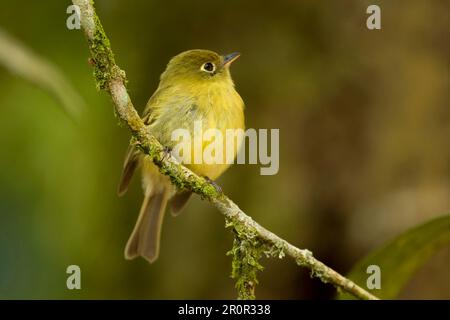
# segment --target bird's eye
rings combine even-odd
[[[209,73],[213,73],[215,70],[215,65],[213,63],[209,62],[206,62],[208,63],[203,64],[201,68],[201,70],[202,70]]]

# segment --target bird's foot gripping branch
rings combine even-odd
[[[165,156],[164,149],[154,136],[150,135],[143,122],[134,108],[125,86],[125,74],[115,63],[114,56],[108,39],[93,6],[93,0],[73,0],[73,4],[80,8],[81,25],[87,39],[94,67],[94,74],[98,88],[106,91],[111,95],[117,116],[128,127],[137,143],[138,148],[149,157],[159,168],[162,173],[169,176],[172,182],[179,188],[188,190],[198,194],[213,204],[227,219],[227,224],[233,231],[235,235],[235,240],[230,254],[233,258],[233,269],[232,274],[236,281],[236,285],[241,299],[251,299],[255,297],[254,289],[257,282],[256,273],[263,268],[258,260],[265,255],[280,257],[284,255],[292,257],[298,264],[311,270],[312,275],[361,299],[377,299],[373,295],[314,258],[310,251],[297,248],[261,226],[254,221],[226,196],[220,192],[210,183],[179,164],[172,156]]]

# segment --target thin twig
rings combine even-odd
[[[228,226],[233,226],[239,239],[249,241],[257,240],[264,253],[274,255],[281,258],[285,255],[292,257],[298,264],[311,270],[311,274],[324,282],[329,283],[361,299],[377,299],[376,297],[315,258],[309,250],[298,248],[261,226],[245,213],[231,200],[221,192],[217,190],[212,184],[178,163],[173,156],[167,155],[162,146],[148,130],[134,108],[125,86],[126,81],[125,73],[116,65],[110,45],[99,19],[96,14],[91,0],[73,0],[72,2],[80,7],[81,15],[81,25],[87,38],[94,65],[94,74],[96,78],[98,87],[107,91],[111,96],[118,116],[128,128],[136,141],[136,146],[142,150],[159,167],[161,172],[169,176],[173,184],[182,189],[187,189],[198,194],[212,203],[226,218]],[[253,295],[254,283],[249,282],[249,295]]]

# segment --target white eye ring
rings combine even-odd
[[[214,73],[216,69],[215,64],[211,62],[207,62],[202,65],[201,70],[208,73]]]

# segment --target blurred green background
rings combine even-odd
[[[251,1],[162,0],[140,1],[96,0],[96,7],[113,47],[117,62],[128,74],[130,95],[140,112],[157,85],[159,76],[172,56],[187,49],[202,48],[224,53],[240,50],[242,57],[231,69],[237,88],[246,103],[246,125],[253,128],[280,128],[280,172],[274,176],[261,176],[257,165],[233,166],[219,181],[225,192],[246,212],[261,224],[297,246],[309,249],[323,261],[344,274],[362,256],[399,233],[417,224],[450,211],[450,86],[449,77],[450,37],[449,2],[445,0],[421,1],[315,1],[311,0]],[[142,197],[139,179],[134,179],[132,187],[124,198],[117,198],[116,189],[129,136],[127,130],[118,126],[109,97],[96,91],[85,40],[81,32],[67,30],[66,23],[68,1],[5,2],[0,13],[0,26],[35,52],[58,66],[87,103],[77,122],[65,115],[59,102],[43,90],[0,67],[0,298],[67,299],[93,298],[160,299],[235,298],[234,282],[230,277],[230,258],[224,254],[231,248],[232,236],[224,227],[223,217],[210,205],[195,197],[182,215],[176,218],[167,215],[163,230],[161,254],[156,264],[150,265],[143,260],[124,261],[123,250],[138,213]],[[258,298],[331,298],[336,290],[309,277],[308,271],[288,260],[263,260],[264,267],[256,293]],[[450,298],[449,249],[435,255],[403,291],[401,298]],[[379,4],[382,9],[382,31],[370,31],[365,27],[368,4]],[[66,288],[66,267],[72,264],[80,265],[82,273],[82,289],[70,291]]]

